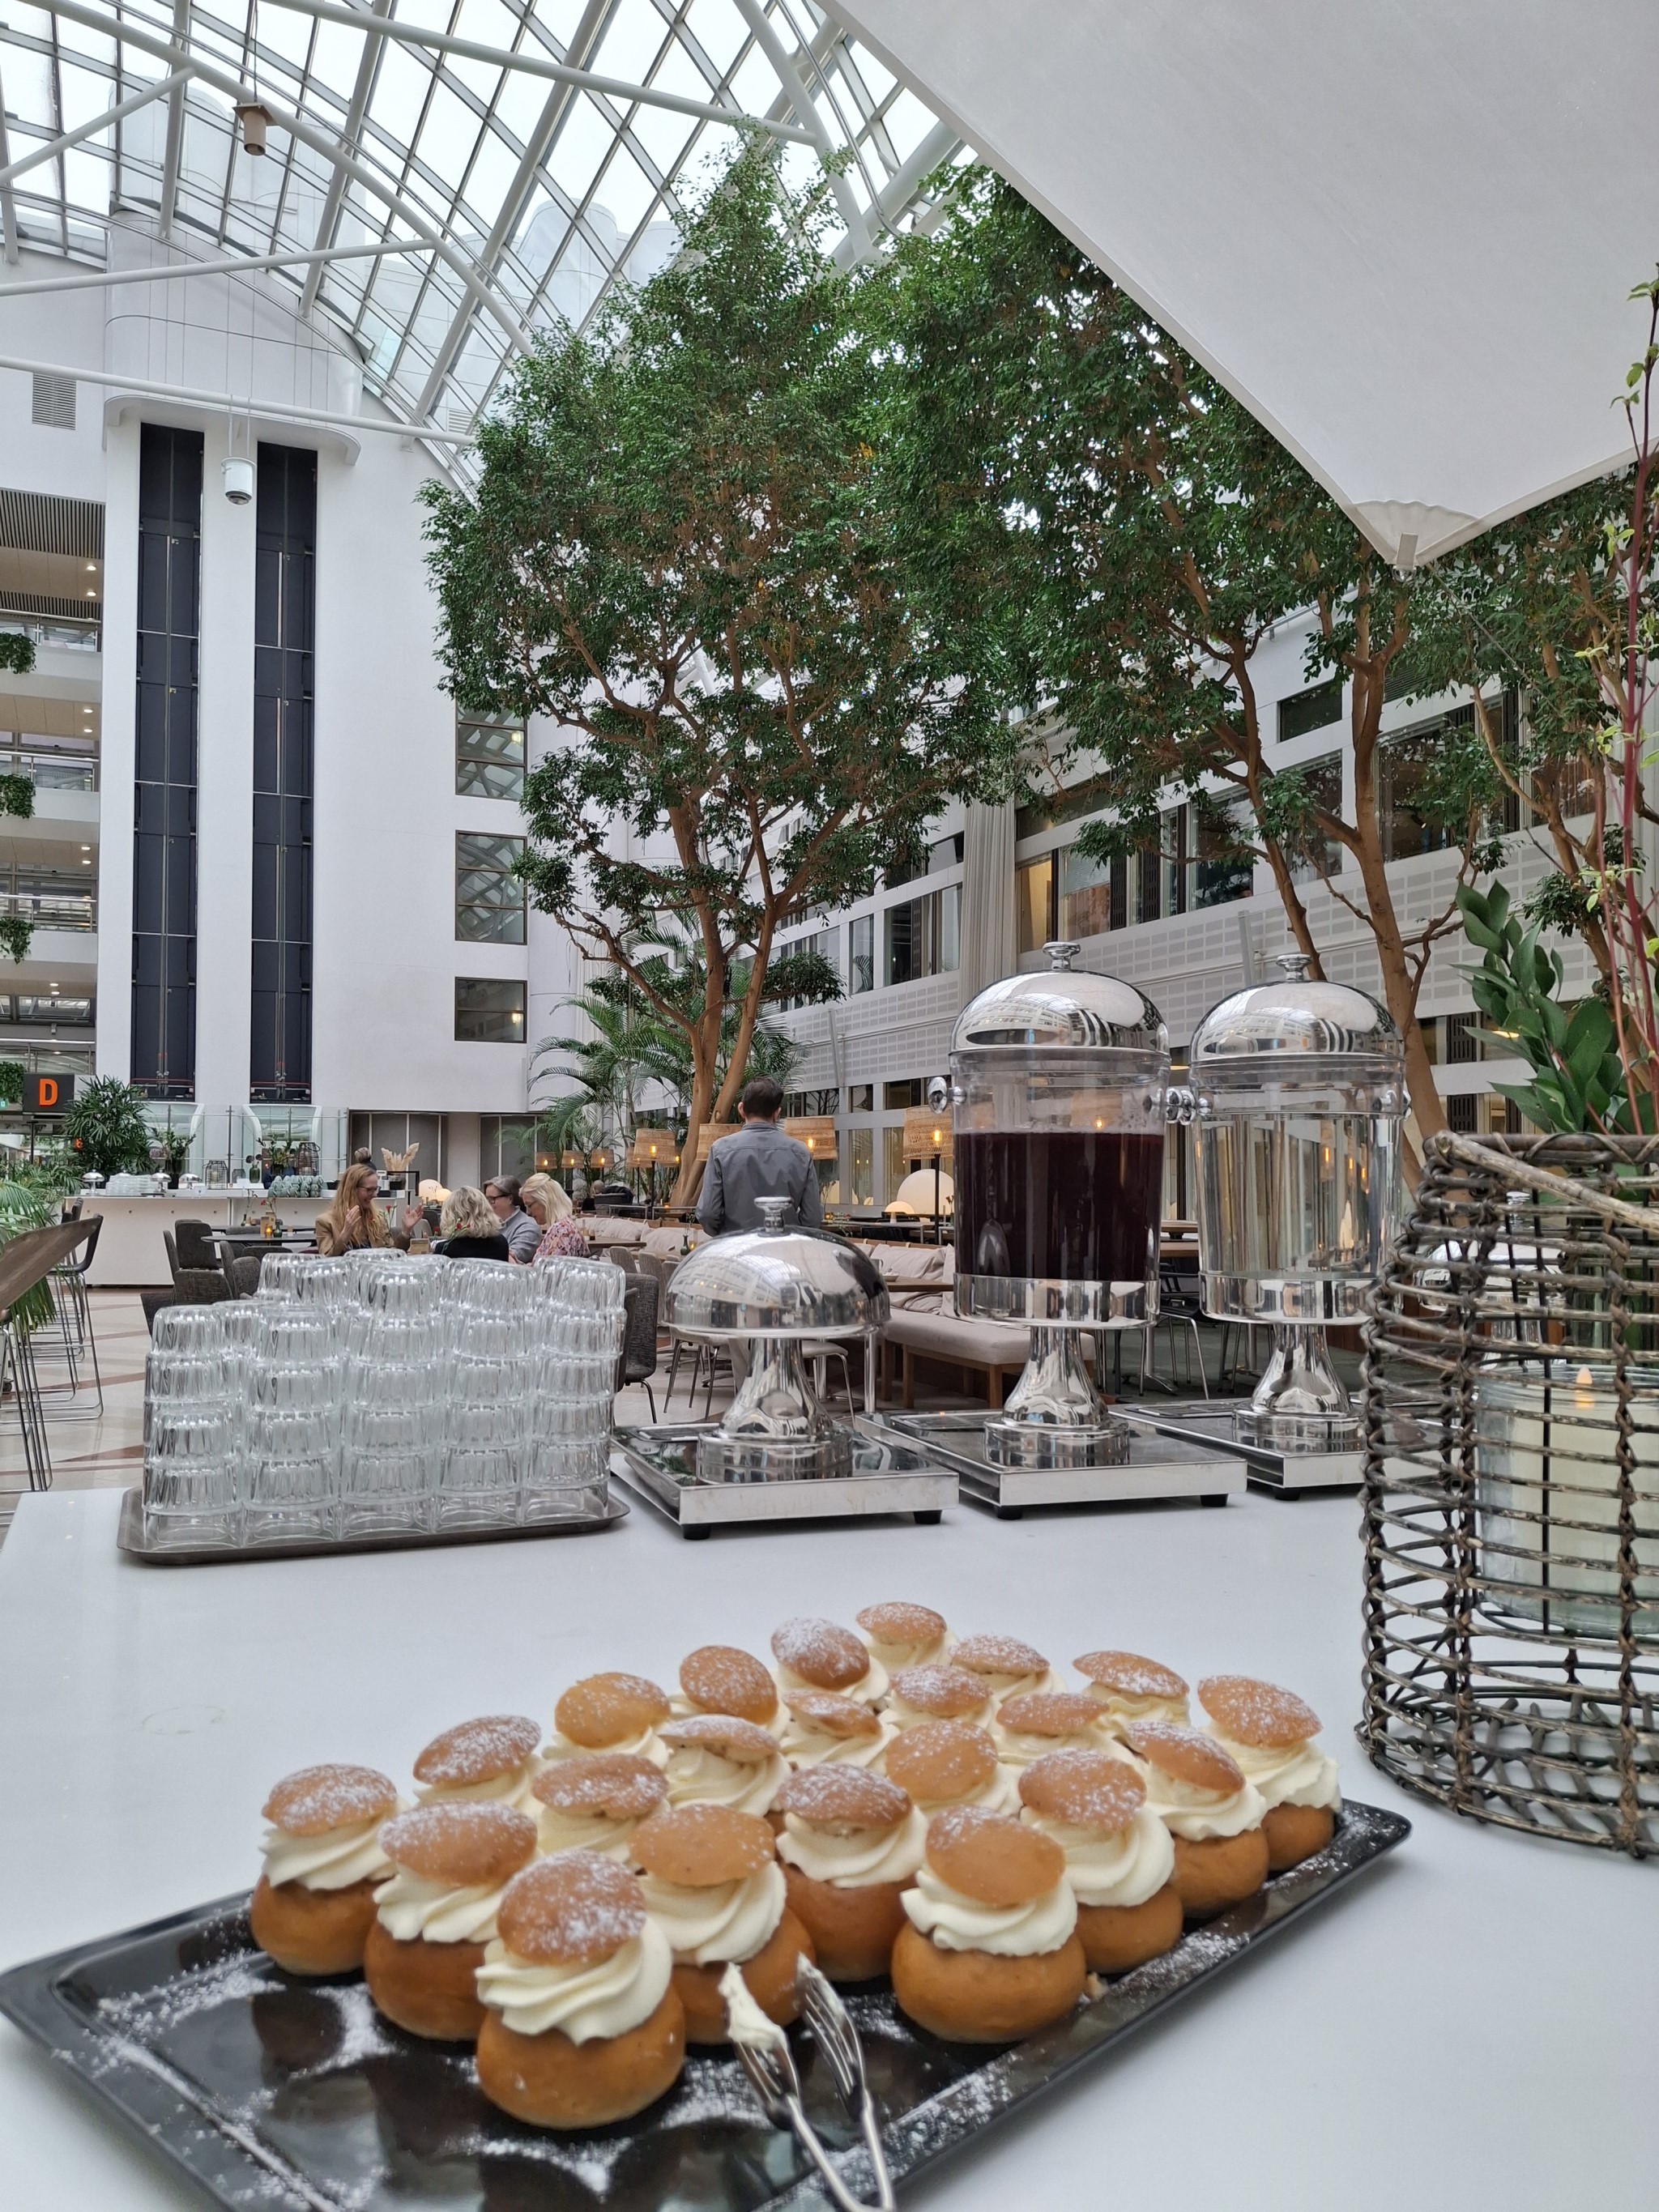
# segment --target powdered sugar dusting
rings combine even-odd
[[[264,1817],[285,1833],[301,1837],[325,1834],[337,1828],[357,1826],[391,1813],[397,1804],[397,1790],[390,1778],[374,1770],[354,1765],[325,1764],[301,1770],[283,1778],[273,1789],[263,1808]]]
[[[1255,1748],[1287,1748],[1319,1735],[1320,1718],[1306,1703],[1288,1690],[1250,1678],[1231,1675],[1206,1678],[1199,1684],[1200,1700],[1222,1732],[1237,1742]]]
[[[1120,1651],[1104,1650],[1085,1654],[1073,1662],[1079,1672],[1103,1686],[1133,1698],[1177,1698],[1186,1696],[1188,1685],[1172,1669],[1139,1655]]]
[[[640,1934],[646,1921],[645,1894],[637,1877],[614,1862],[586,1850],[574,1850],[544,1858],[515,1876],[503,1894],[497,1921],[502,1943],[517,1957],[538,1964],[595,1963],[610,1957]]]
[[[1020,1798],[1034,1813],[1103,1835],[1116,1834],[1127,1826],[1145,1802],[1146,1787],[1139,1772],[1122,1759],[1085,1747],[1073,1747],[1047,1754],[1022,1771],[1018,1784]]]
[[[778,1662],[799,1677],[828,1691],[841,1691],[860,1680],[870,1670],[870,1655],[863,1643],[850,1631],[829,1620],[802,1616],[786,1621],[771,1636],[771,1648]]]
[[[981,1634],[968,1637],[957,1645],[951,1656],[951,1666],[981,1674],[1021,1676],[1043,1674],[1049,1665],[1047,1659],[1029,1644],[1012,1637]]]
[[[706,1712],[730,1715],[763,1723],[776,1711],[776,1687],[768,1670],[753,1656],[736,1647],[705,1646],[688,1655],[679,1671],[679,1681],[687,1698]]]
[[[412,1770],[417,1781],[433,1786],[466,1786],[490,1780],[519,1769],[534,1754],[541,1741],[540,1724],[524,1716],[489,1716],[463,1723],[441,1734],[422,1752]]]
[[[955,1718],[983,1707],[989,1698],[985,1685],[975,1674],[950,1663],[936,1662],[902,1670],[892,1678],[892,1693],[908,1707],[936,1714],[942,1718]]]
[[[1124,1733],[1132,1747],[1159,1770],[1194,1787],[1230,1793],[1243,1787],[1245,1778],[1235,1761],[1213,1739],[1195,1729],[1176,1723],[1155,1720],[1142,1720],[1128,1723]]]

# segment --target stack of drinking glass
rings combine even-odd
[[[146,1540],[152,1547],[306,1543],[536,1525],[592,1516],[605,1510],[613,1391],[623,1328],[623,1274],[609,1262],[560,1258],[524,1267],[362,1251],[336,1258],[270,1255],[256,1297],[159,1310],[146,1370],[143,1506]]]

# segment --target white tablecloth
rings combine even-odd
[[[1351,1498],[995,1520],[963,1507],[938,1528],[787,1528],[688,1545],[639,1507],[620,1529],[583,1539],[203,1570],[144,1568],[115,1553],[116,1496],[95,1492],[24,1500],[0,1560],[0,1965],[54,1950],[230,1892],[256,1875],[259,1804],[276,1776],[317,1759],[366,1760],[400,1776],[439,1728],[483,1711],[524,1711],[546,1722],[557,1692],[580,1673],[626,1667],[672,1685],[679,1657],[699,1642],[732,1641],[759,1652],[780,1618],[904,1595],[939,1606],[958,1628],[1013,1631],[1061,1662],[1103,1644],[1152,1653],[1188,1674],[1240,1668],[1292,1685],[1322,1713],[1350,1794],[1409,1812],[1413,1838],[1324,1913],[910,2194],[909,2203],[989,2212],[1575,2212],[1652,2205],[1659,2160],[1659,1869],[1484,1829],[1403,1797],[1363,1762],[1354,1744],[1360,1562]],[[9,2028],[0,2028],[0,2205],[23,2212],[131,2212],[198,2200],[122,2138]]]

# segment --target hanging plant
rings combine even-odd
[[[29,955],[33,933],[33,924],[15,914],[0,916],[0,944],[15,962],[21,964]]]
[[[24,819],[32,818],[34,813],[36,787],[33,777],[20,774],[0,774],[0,814]]]
[[[27,635],[15,632],[0,632],[0,671],[25,674],[32,672],[35,665],[35,647]]]

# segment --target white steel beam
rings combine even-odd
[[[563,83],[629,105],[653,106],[732,127],[757,129],[789,142],[819,145],[822,133],[701,101],[658,88],[643,86],[526,53],[462,39],[378,16],[368,10],[332,4],[332,0],[268,0],[268,3],[363,32],[368,37],[398,41]]]
[[[349,107],[342,129],[342,142],[353,152],[356,148],[381,49],[374,40],[366,40]],[[325,248],[331,246],[345,191],[346,175],[337,162],[333,167],[316,234],[317,246]],[[301,308],[301,316],[308,319],[316,301],[325,265],[320,258],[312,269],[303,289]],[[388,13],[393,0],[372,0],[372,12],[378,15]]]
[[[787,52],[766,13],[763,0],[736,0],[738,9],[770,64],[790,104],[805,129],[802,134],[828,161],[837,149],[808,94],[791,55]],[[833,167],[828,169],[829,182],[852,246],[853,258],[869,258],[872,250],[868,224],[847,179]]]
[[[235,254],[210,260],[174,262],[118,270],[88,270],[69,276],[27,280],[15,283],[0,283],[0,304],[15,296],[93,289],[201,276],[224,274],[238,276],[324,262],[428,253],[432,249],[426,241],[417,240],[339,247],[320,252],[315,248],[302,248],[258,256]]]
[[[19,251],[15,195],[9,184],[0,185],[0,245],[7,264],[15,265],[19,258]],[[5,117],[3,85],[0,83],[0,163],[9,164],[9,150]]]
[[[52,377],[192,404],[221,412],[396,435],[403,439],[453,447],[470,447],[477,443],[474,434],[444,430],[410,422],[346,414],[185,386],[77,366],[0,356],[0,369]]]
[[[194,72],[188,66],[147,86],[86,124],[36,147],[28,154],[0,167],[0,188],[8,187],[15,178],[60,155],[183,85]]]
[[[185,113],[185,91],[181,84],[171,93],[159,203],[159,234],[163,243],[170,240],[181,165]],[[178,61],[182,64],[189,58],[185,52],[189,39],[191,0],[173,0],[173,42]]]

